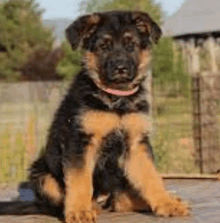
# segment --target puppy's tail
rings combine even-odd
[[[57,212],[56,208],[48,207],[50,206],[43,205],[37,202],[33,201],[13,201],[11,202],[0,202],[0,215],[34,215],[41,214],[54,216],[58,216],[58,213],[60,213],[60,210]]]
[[[26,215],[31,214],[46,214],[49,212],[45,209],[42,209],[38,203],[31,201],[14,201],[12,202],[0,202],[0,215]],[[44,213],[45,212],[47,213]]]

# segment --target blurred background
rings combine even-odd
[[[28,166],[38,155],[45,144],[48,129],[54,113],[68,86],[72,77],[76,74],[80,67],[81,51],[72,52],[64,36],[64,30],[76,17],[88,12],[101,11],[116,9],[140,10],[148,12],[162,27],[164,35],[160,42],[153,50],[154,58],[149,74],[150,78],[148,83],[152,100],[152,114],[154,125],[152,136],[152,141],[156,157],[156,165],[161,173],[217,173],[220,169],[219,126],[220,111],[219,106],[220,84],[219,80],[220,50],[220,0],[214,0],[130,0],[64,0],[60,1],[44,0],[0,0],[0,183],[13,183],[26,179]]]

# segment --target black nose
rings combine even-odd
[[[108,75],[108,80],[112,82],[124,82],[132,80],[133,76],[134,76],[133,71],[131,64],[131,63],[132,62],[127,59],[112,58],[112,59],[108,61],[107,71]]]
[[[115,81],[128,81],[132,80],[133,76],[133,74],[132,69],[130,65],[129,60],[117,60],[116,62],[115,60],[114,68],[113,72],[112,77]]]
[[[136,66],[134,61],[133,58],[125,56],[126,55],[121,55],[113,54],[115,55],[111,55],[106,61],[104,67],[106,74],[106,81],[110,83],[114,82],[117,83],[124,83],[129,82],[133,80],[136,74]]]
[[[128,65],[125,64],[127,63],[119,62],[118,65],[116,63],[115,72],[115,73],[120,75],[125,76],[128,72]]]

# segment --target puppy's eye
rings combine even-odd
[[[112,42],[109,40],[107,40],[105,41],[101,43],[100,42],[99,48],[100,50],[105,51],[110,51],[112,47]]]
[[[101,45],[99,46],[101,50],[107,50],[108,49],[108,45],[104,43],[103,44],[99,44]]]
[[[126,51],[131,52],[133,52],[135,49],[136,44],[134,40],[130,37],[126,37],[124,40],[124,44]]]

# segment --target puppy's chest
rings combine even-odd
[[[148,116],[142,113],[131,113],[121,116],[120,116],[115,113],[96,111],[88,111],[84,113],[80,116],[81,122],[81,127],[83,132],[87,134],[92,136],[90,140],[91,147],[87,148],[96,152],[96,166],[94,176],[95,188],[102,186],[102,190],[108,191],[112,188],[118,187],[115,185],[121,184],[121,179],[123,179],[123,171],[121,168],[124,162],[124,159],[131,149],[135,149],[138,148],[137,144],[140,143],[144,135],[148,134],[150,130],[151,126],[149,121]],[[96,186],[96,182],[101,182],[99,183]]]
[[[135,138],[139,138],[142,134],[145,134],[149,132],[151,128],[151,123],[149,119],[148,115],[145,114],[140,112],[130,113],[120,116],[118,114],[109,112],[97,111],[92,110],[90,111],[84,112],[80,117],[81,127],[83,132],[87,134],[92,135],[96,143],[101,143],[101,140],[106,137],[110,134],[114,132],[116,132],[119,134],[127,135],[130,139],[131,140],[135,140]]]

